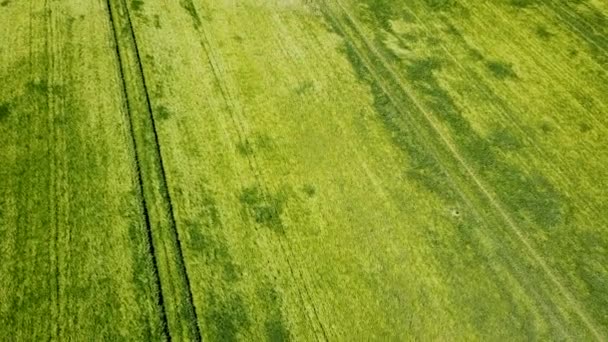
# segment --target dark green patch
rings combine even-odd
[[[50,94],[51,88],[46,79],[42,79],[38,80],[28,81],[25,85],[26,96],[30,103],[36,103],[38,110],[48,110],[48,103],[47,98]]]
[[[206,278],[200,283],[201,293],[205,293],[205,304],[202,318],[205,322],[204,339],[212,341],[235,341],[239,339],[239,332],[247,328],[250,324],[247,307],[237,287],[237,283],[241,278],[241,272],[239,267],[234,261],[230,252],[224,233],[225,228],[222,222],[218,206],[214,198],[210,192],[203,190],[197,201],[197,207],[201,211],[194,217],[182,223],[187,233],[185,241],[189,251],[211,276]]]
[[[437,11],[442,10],[448,10],[454,6],[455,4],[455,0],[425,0],[426,4],[432,9]]]
[[[350,44],[346,44],[341,48],[351,63],[359,78],[369,84],[374,98],[374,106],[381,119],[390,132],[394,143],[411,158],[406,174],[432,192],[437,194],[441,197],[453,201],[457,196],[449,182],[445,172],[430,151],[421,147],[417,136],[416,129],[412,130],[404,120],[398,109],[377,82],[374,81],[368,70]],[[424,59],[411,66],[406,72],[414,78],[421,80],[432,80],[432,72],[440,67],[439,61],[435,59]]]
[[[160,16],[157,14],[155,14],[153,18],[154,18],[154,27],[158,29],[161,29],[162,27],[160,19]]]
[[[210,249],[212,243],[211,239],[207,236],[203,230],[203,227],[199,224],[190,221],[186,221],[185,225],[189,233],[188,247],[192,250],[198,252],[203,252]]]
[[[517,76],[513,69],[511,64],[506,63],[498,61],[491,61],[486,63],[486,66],[492,75],[499,80],[503,80],[511,78],[517,78]]]
[[[267,341],[277,342],[288,341],[290,340],[290,332],[284,325],[282,320],[275,319],[271,319],[265,322],[265,326]]]
[[[257,206],[253,208],[254,216],[256,222],[267,225],[272,226],[281,226],[280,213],[278,209],[277,211],[277,207],[270,205],[260,205],[262,206]]]
[[[187,11],[191,18],[194,26],[198,30],[202,24],[201,18],[199,16],[192,0],[181,0],[180,3],[181,7]]]
[[[539,0],[512,0],[508,3],[512,6],[518,8],[528,8],[537,5],[538,1]]]
[[[513,135],[510,131],[505,128],[494,130],[488,137],[491,144],[503,150],[508,150],[510,151],[519,149],[522,145],[515,135]]]
[[[588,4],[586,0],[556,1],[524,0],[512,0],[511,5],[523,8],[538,6],[538,11],[551,12],[559,18],[560,22],[570,28],[571,33],[576,35],[581,46],[586,45],[588,51],[593,59],[597,61],[600,65],[608,65],[608,54],[605,53],[608,49],[608,16],[596,6]]]
[[[208,334],[208,340],[213,341],[238,341],[238,334],[240,330],[247,327],[250,323],[247,313],[247,309],[241,297],[236,295],[229,295],[222,294],[218,290],[215,296],[209,296],[209,304],[210,310],[204,315],[207,322],[205,333]]]
[[[547,121],[543,121],[540,126],[541,131],[546,134],[551,133],[553,130],[553,128],[551,124]]]
[[[463,39],[463,35],[462,34],[452,23],[448,22],[446,22],[443,31],[450,35],[451,35],[460,39]]]
[[[397,4],[393,1],[389,0],[376,0],[372,1],[366,1],[367,8],[363,13],[368,22],[372,23],[374,25],[379,25],[379,27],[387,31],[392,31],[391,27],[390,22],[396,12],[393,7]]]
[[[254,153],[254,149],[251,143],[247,140],[244,141],[240,141],[236,146],[238,152],[243,156],[248,156]]]
[[[483,61],[485,58],[481,52],[477,49],[473,48],[469,48],[467,51],[469,56],[475,61]]]
[[[137,301],[140,303],[153,303],[157,306],[155,312],[150,312],[146,310],[141,311],[142,315],[139,319],[142,333],[147,336],[148,340],[152,339],[156,340],[162,338],[162,334],[161,325],[162,325],[161,316],[162,309],[159,304],[159,300],[158,295],[160,292],[159,284],[156,280],[153,270],[155,266],[152,261],[151,255],[148,251],[149,242],[145,240],[146,233],[143,229],[143,225],[132,223],[128,230],[129,238],[133,248],[130,248],[133,262],[133,280]],[[138,213],[134,212],[132,216],[137,217]]]
[[[36,80],[30,81],[26,83],[26,88],[30,93],[34,93],[40,95],[44,95],[48,94],[49,90],[49,85],[46,79],[41,79],[43,80]]]
[[[583,122],[579,124],[579,129],[581,133],[586,133],[592,130],[593,127],[590,125],[584,122]]]
[[[132,0],[131,3],[131,8],[135,11],[140,11],[142,8],[144,4],[143,0]]]
[[[595,6],[579,6],[583,1],[576,1],[572,1],[560,2],[546,1],[542,3],[552,9],[559,17],[563,24],[571,27],[571,31],[580,38],[580,42],[585,44],[592,57],[601,65],[608,65],[608,54],[605,52],[608,51],[608,17],[605,12],[601,11]]]
[[[268,149],[273,147],[273,143],[272,139],[269,135],[263,133],[259,134],[255,134],[255,146],[261,149]]]
[[[145,54],[144,57],[145,62],[153,65],[155,64],[154,56],[153,56],[149,54]]]
[[[432,227],[425,228],[425,237],[429,237],[429,243],[438,247],[433,249],[446,274],[461,274],[463,277],[448,277],[452,289],[474,286],[474,290],[466,293],[456,292],[454,298],[464,309],[460,314],[470,316],[473,325],[480,331],[489,331],[488,317],[500,307],[509,324],[531,337],[536,331],[534,325],[528,323],[532,318],[527,308],[523,308],[516,296],[512,296],[503,278],[491,267],[498,262],[509,269],[508,273],[522,272],[520,268],[525,259],[515,260],[512,251],[522,248],[508,237],[489,234],[479,227],[485,225],[467,210],[471,206],[465,203],[450,177],[462,176],[465,183],[470,175],[463,173],[459,164],[444,145],[417,106],[386,67],[372,52],[368,54],[373,74],[362,60],[350,41],[350,37],[344,35],[345,44],[342,49],[362,83],[368,84],[373,95],[375,109],[396,146],[408,156],[408,163],[405,167],[406,174],[427,190],[437,195],[445,204],[445,208],[459,208],[451,211],[451,220],[456,228],[454,234],[431,234]],[[424,107],[450,130],[450,135],[467,163],[483,181],[492,186],[500,201],[520,221],[533,221],[541,231],[551,229],[565,221],[568,212],[567,201],[546,179],[539,175],[529,175],[504,160],[496,145],[511,146],[519,145],[500,132],[491,140],[479,135],[464,117],[448,91],[442,88],[435,74],[441,71],[441,60],[436,58],[419,58],[395,62],[396,69],[405,72],[418,100],[422,101]],[[326,16],[327,24],[340,35],[340,25],[330,16]],[[494,239],[496,248],[491,248],[484,242],[487,238]],[[377,42],[376,48],[383,53],[388,47]],[[468,274],[477,279],[472,286]],[[454,258],[454,250],[461,251],[458,258]],[[487,202],[487,198],[477,198],[483,202]],[[484,210],[492,211],[489,204]]]
[[[10,105],[7,103],[0,103],[0,120],[1,120],[9,116],[11,112],[11,110]]]
[[[309,92],[314,89],[314,83],[311,81],[305,81],[298,85],[295,89],[296,94],[301,95],[303,95]]]
[[[240,195],[240,200],[256,223],[266,227],[278,233],[282,233],[284,229],[282,222],[281,217],[286,199],[284,194],[274,195],[266,193],[256,186],[245,188]]]
[[[441,69],[441,61],[437,58],[427,58],[423,59],[414,60],[410,63],[409,63],[406,69],[407,77],[417,82],[429,82],[433,80],[434,76],[434,71]]]
[[[268,135],[264,134],[257,134],[250,139],[246,139],[237,143],[236,147],[238,152],[243,156],[249,156],[253,154],[256,149],[261,150],[268,149],[272,147],[272,139]]]
[[[264,310],[267,314],[267,318],[265,322],[266,340],[276,342],[288,341],[291,340],[291,334],[284,321],[282,310],[282,298],[275,288],[268,284],[266,284],[262,289],[258,290],[258,294],[264,305]]]
[[[240,277],[239,267],[234,262],[231,255],[223,234],[223,225],[214,199],[210,195],[204,194],[199,205],[200,211],[196,219],[185,221],[185,226],[189,236],[187,240],[189,249],[199,257],[203,258],[207,264],[212,265],[217,268],[216,274],[221,275],[223,281],[230,282],[236,282]]]
[[[10,3],[10,1],[9,0],[5,0],[5,1],[0,2],[0,6],[3,7],[5,7],[9,5]]]
[[[543,26],[537,26],[535,30],[535,34],[541,39],[546,41],[550,39],[554,36],[554,34],[547,30],[547,28]]]
[[[162,105],[160,105],[156,108],[155,112],[156,116],[160,119],[162,120],[166,120],[170,118],[171,114],[169,110],[166,106]]]
[[[314,197],[316,194],[316,190],[315,186],[310,184],[306,184],[302,189],[305,194],[309,197]]]

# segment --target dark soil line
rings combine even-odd
[[[154,282],[158,290],[158,305],[161,309],[160,314],[160,318],[163,324],[162,331],[167,340],[170,340],[170,335],[168,329],[168,324],[162,289],[153,241],[151,225],[146,202],[143,192],[144,192],[143,179],[141,171],[140,162],[137,150],[137,144],[132,123],[132,115],[131,106],[128,98],[126,81],[124,75],[123,63],[118,44],[118,37],[116,32],[116,28],[112,13],[112,9],[111,0],[107,0],[107,10],[114,41],[115,51],[117,57],[119,70],[125,102],[127,109],[129,131],[133,148],[135,166],[138,183],[138,194],[140,198],[146,228],[148,251],[152,259],[154,278]]]

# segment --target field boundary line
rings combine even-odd
[[[358,27],[355,21],[339,0],[333,0],[341,10],[344,15],[351,23],[355,32],[360,38],[361,42],[366,48],[371,53],[381,62],[390,75],[399,86],[404,94],[412,101],[453,156],[463,167],[471,179],[515,234],[520,241],[526,248],[528,252],[538,264],[570,304],[582,321],[592,333],[596,339],[601,341],[603,338],[595,326],[581,308],[578,302],[565,287],[549,267],[540,255],[523,235],[515,222],[495,197],[495,195],[486,187],[472,168],[461,155],[457,149],[447,136],[441,131],[432,115],[425,110],[423,105],[410,93],[409,88],[405,85],[386,61],[381,54],[376,51]],[[354,42],[354,38],[344,29],[334,10],[327,5],[327,0],[321,0],[325,6],[326,10],[333,18],[340,27],[339,28],[351,42],[352,47],[361,58],[365,53],[358,48]],[[381,77],[377,75],[377,71],[366,62],[366,66],[379,83],[384,83]],[[398,105],[389,94],[386,94],[392,102]],[[385,86],[381,88],[389,88]]]

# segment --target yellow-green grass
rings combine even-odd
[[[16,48],[0,50],[0,141],[2,145],[0,171],[0,276],[0,337],[26,339],[273,340],[456,340],[601,339],[607,337],[607,241],[601,230],[606,224],[606,108],[606,5],[597,1],[564,2],[508,1],[489,3],[442,1],[219,1],[183,0],[174,2],[109,0],[86,5],[74,0],[36,5],[9,2],[0,9],[0,30]]]

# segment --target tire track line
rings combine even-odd
[[[148,212],[148,206],[144,194],[144,189],[140,158],[137,151],[137,143],[134,130],[131,104],[127,95],[127,87],[126,80],[124,75],[123,62],[118,43],[118,36],[116,30],[116,24],[113,19],[111,0],[106,0],[107,6],[108,16],[113,37],[113,44],[115,48],[115,53],[117,58],[118,70],[121,81],[122,92],[124,96],[123,100],[126,107],[127,123],[130,137],[138,187],[137,192],[140,201],[140,205],[145,222],[147,246],[152,261],[155,287],[158,289],[158,299],[157,304],[160,310],[160,319],[162,323],[163,334],[166,339],[170,340],[166,310],[162,287],[159,272],[152,232],[150,216]]]
[[[195,340],[200,341],[202,337],[197,316],[196,308],[194,303],[190,280],[183,255],[183,250],[181,245],[181,241],[177,227],[174,211],[166,174],[165,166],[162,155],[161,146],[158,136],[158,132],[147,85],[144,70],[141,59],[138,45],[128,6],[124,0],[122,0],[126,13],[132,39],[134,44],[137,62],[145,96],[146,103],[149,115],[150,122],[152,126],[152,132],[154,137],[155,151],[157,155],[161,174],[161,184],[164,191],[160,191],[164,195],[164,200],[168,206],[170,223],[175,239],[177,246],[176,250],[178,259],[178,267],[181,271],[185,281],[186,289],[188,298],[187,299],[190,313],[193,317],[194,328],[196,335]]]
[[[173,248],[176,254],[176,262],[178,277],[182,278],[183,283],[179,287],[183,286],[186,293],[186,302],[189,319],[192,322],[180,322],[183,323],[192,323],[190,328],[195,335],[191,338],[199,342],[202,338],[201,331],[193,298],[191,284],[183,254],[180,236],[177,227],[174,210],[169,188],[158,132],[145,75],[144,68],[142,62],[138,43],[131,17],[129,7],[125,0],[119,0],[123,9],[128,27],[128,33],[132,41],[133,49],[137,66],[137,73],[140,79],[142,90],[144,96],[147,113],[153,139],[153,144],[152,149],[155,156],[155,166],[160,171],[159,180],[160,192],[166,212],[167,211],[171,237],[175,244]]]
[[[50,258],[50,271],[52,274],[52,297],[51,302],[53,307],[51,310],[53,317],[51,324],[52,328],[50,332],[51,338],[60,340],[60,318],[61,312],[60,295],[60,285],[59,281],[60,277],[58,233],[59,225],[57,193],[58,176],[57,175],[57,149],[56,151],[57,141],[56,130],[54,129],[53,120],[57,112],[57,102],[53,93],[53,86],[55,82],[56,56],[54,47],[55,39],[55,34],[53,24],[54,17],[48,0],[45,0],[43,7],[44,14],[45,36],[44,50],[45,56],[45,64],[46,80],[48,88],[45,95],[46,99],[47,113],[47,125],[49,144],[47,148],[47,157],[49,160],[48,169],[49,167],[48,212],[50,219],[50,246],[49,250]]]
[[[481,180],[447,136],[442,132],[432,114],[426,111],[420,102],[411,94],[411,90],[404,84],[386,61],[373,47],[358,27],[356,22],[340,2],[336,0],[335,2],[344,16],[351,24],[353,29],[368,52],[374,55],[383,65],[390,75],[399,86],[402,92],[412,101],[444,145],[455,159],[464,169],[467,175],[490,203],[533,258],[557,288],[597,340],[604,340],[602,335],[582,308],[579,302],[575,299],[549,267],[541,256],[525,237],[518,226],[493,193]],[[321,0],[328,14],[334,18],[340,29],[348,39],[359,56],[365,63],[370,72],[380,85],[386,83],[366,59],[365,54],[354,42],[354,38],[344,29],[334,10],[327,4],[327,0]],[[387,91],[388,87],[384,84],[383,89],[388,97],[399,107],[393,96]]]

